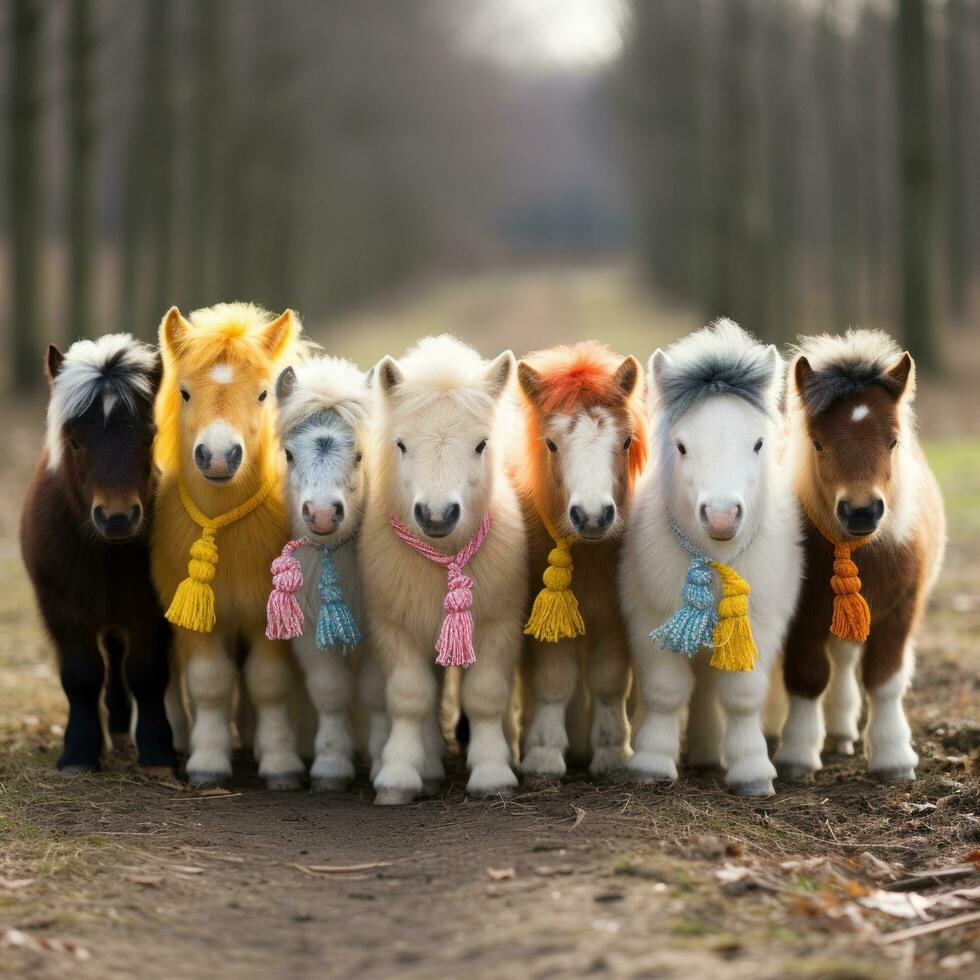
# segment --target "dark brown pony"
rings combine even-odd
[[[126,335],[109,335],[94,341],[78,341],[64,355],[52,344],[47,353],[47,372],[51,388],[45,445],[26,495],[21,521],[21,548],[45,625],[56,647],[61,680],[70,708],[59,769],[66,772],[97,771],[104,742],[98,705],[104,688],[111,732],[126,732],[130,719],[129,693],[135,700],[138,714],[135,734],[140,764],[149,767],[176,767],[177,761],[164,705],[171,631],[161,612],[149,572],[148,534],[155,478],[152,464],[153,402],[160,379],[160,361],[152,349]]]
[[[821,765],[820,754],[826,725],[830,750],[846,754],[853,752],[862,697],[854,672],[857,667],[869,703],[865,742],[870,771],[885,782],[912,781],[918,760],[901,702],[915,662],[911,641],[942,562],[945,540],[945,521],[939,488],[916,438],[912,413],[915,383],[913,359],[882,332],[850,331],[844,337],[822,336],[803,339],[793,370],[790,462],[805,517],[806,570],[800,602],[786,641],[784,674],[791,705],[775,762],[782,776],[794,780],[808,779]],[[834,611],[835,542],[840,553],[850,550],[870,612],[870,630],[864,643],[858,641],[859,627],[838,627],[838,636],[829,633]],[[837,561],[835,587],[844,593],[857,587],[845,561]],[[819,700],[830,685],[822,712]]]

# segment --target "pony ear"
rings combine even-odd
[[[800,355],[793,366],[794,380],[797,391],[801,397],[804,395],[805,387],[813,375],[814,372],[806,356]]]
[[[285,368],[279,375],[276,381],[275,390],[277,401],[284,402],[295,388],[297,381],[297,377],[294,368],[290,365]]]
[[[45,362],[45,370],[49,383],[53,383],[63,364],[65,356],[55,344],[52,343],[48,345]]]
[[[381,389],[384,393],[389,394],[404,380],[404,375],[397,361],[389,355],[385,355],[374,369],[378,377]]]
[[[896,363],[885,374],[895,385],[893,390],[897,401],[907,393],[914,393],[915,385],[914,361],[909,352],[905,351]]]
[[[492,397],[497,398],[504,392],[510,380],[515,362],[513,353],[509,348],[496,357],[490,364],[485,376],[485,384]]]
[[[190,325],[182,315],[176,306],[172,306],[163,319],[160,326],[159,333],[161,346],[171,355],[175,355],[178,349],[191,329]]]
[[[291,309],[287,308],[282,314],[267,325],[264,329],[261,341],[263,348],[273,360],[279,358],[294,339],[298,331],[298,319],[296,315]]]
[[[543,391],[543,380],[540,373],[525,361],[521,360],[517,365],[517,374],[520,387],[526,396],[532,403],[538,403]]]
[[[657,348],[650,357],[648,364],[648,375],[651,388],[660,389],[664,372],[671,362],[669,357],[663,349]]]
[[[615,374],[615,380],[619,388],[628,399],[636,389],[640,374],[640,364],[633,355],[628,355],[619,366]]]

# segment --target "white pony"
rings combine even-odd
[[[299,548],[293,553],[303,569],[303,585],[297,598],[305,620],[305,631],[292,639],[293,651],[304,673],[307,690],[318,714],[314,761],[309,774],[315,791],[345,790],[354,777],[355,743],[351,712],[356,685],[369,718],[368,755],[376,765],[387,734],[383,677],[366,641],[356,642],[357,632],[364,633],[364,603],[356,552],[369,486],[363,456],[370,453],[369,437],[372,397],[368,377],[349,361],[324,356],[284,370],[277,379],[278,431],[287,462],[287,497],[295,536],[317,545]],[[321,606],[332,592],[352,615],[355,650],[345,647],[344,639],[323,625]]]
[[[677,779],[680,712],[690,698],[687,758],[698,768],[725,765],[727,785],[739,795],[771,796],[775,771],[769,759],[760,719],[773,666],[795,607],[801,575],[800,519],[791,484],[778,458],[779,400],[783,380],[782,361],[775,347],[760,345],[732,321],[721,320],[652,355],[649,367],[649,389],[659,412],[652,448],[652,460],[637,490],[618,578],[645,714],[636,735],[628,771],[643,781]],[[719,670],[709,664],[713,653],[698,642],[712,635],[701,631],[692,642],[678,642],[677,632],[664,640],[686,652],[665,649],[649,634],[669,621],[690,596],[696,578],[691,549],[738,572],[751,585],[750,623],[759,658],[750,671]],[[718,592],[718,574],[705,562],[702,583]],[[703,607],[712,609],[712,594],[708,593]],[[694,599],[684,612],[697,613]]]
[[[463,648],[476,658],[462,676],[461,702],[470,724],[468,793],[485,796],[510,792],[517,783],[503,724],[516,662],[522,645],[522,624],[527,588],[525,531],[516,494],[502,471],[503,454],[494,445],[501,404],[511,382],[515,360],[508,350],[489,363],[456,339],[444,336],[422,339],[400,362],[386,356],[375,369],[379,393],[377,473],[364,523],[361,563],[370,635],[385,669],[387,705],[392,727],[375,780],[377,804],[408,803],[425,788],[431,790],[443,779],[443,742],[438,718],[440,670],[434,665],[437,635],[445,663],[444,636],[457,654]],[[439,563],[480,541],[489,517],[489,529],[474,553],[448,568]],[[466,646],[467,622],[472,622],[472,646]],[[415,541],[412,545],[395,527]]]

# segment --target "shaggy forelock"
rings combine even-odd
[[[656,387],[663,418],[671,424],[707,397],[724,394],[735,395],[765,414],[775,415],[782,386],[782,372],[776,369],[781,363],[769,347],[760,343],[730,319],[720,319],[671,345],[667,350]]]
[[[136,413],[139,399],[153,400],[153,375],[158,367],[158,355],[150,346],[135,340],[128,334],[109,334],[94,340],[77,341],[67,351],[60,369],[54,379],[47,414],[46,443],[49,469],[56,469],[60,462],[62,449],[62,430],[66,423],[83,415],[100,399],[105,419],[120,405],[131,414]]]
[[[279,404],[278,425],[280,437],[284,436],[307,419],[325,411],[335,411],[349,425],[355,429],[363,427],[370,417],[372,398],[366,374],[350,361],[335,357],[327,356],[312,359],[294,367],[296,381],[288,396]]]
[[[887,373],[901,357],[903,351],[890,336],[879,330],[849,330],[843,335],[825,334],[801,338],[799,345],[792,349],[796,355],[806,357],[813,371],[800,394],[807,413],[812,417],[818,416],[840,398],[865,390],[871,386],[879,386],[893,394],[899,394],[900,384]]]

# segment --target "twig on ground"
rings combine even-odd
[[[940,932],[977,922],[980,922],[980,910],[931,922],[923,925],[915,926],[879,937],[875,941],[880,945],[886,945]]]

